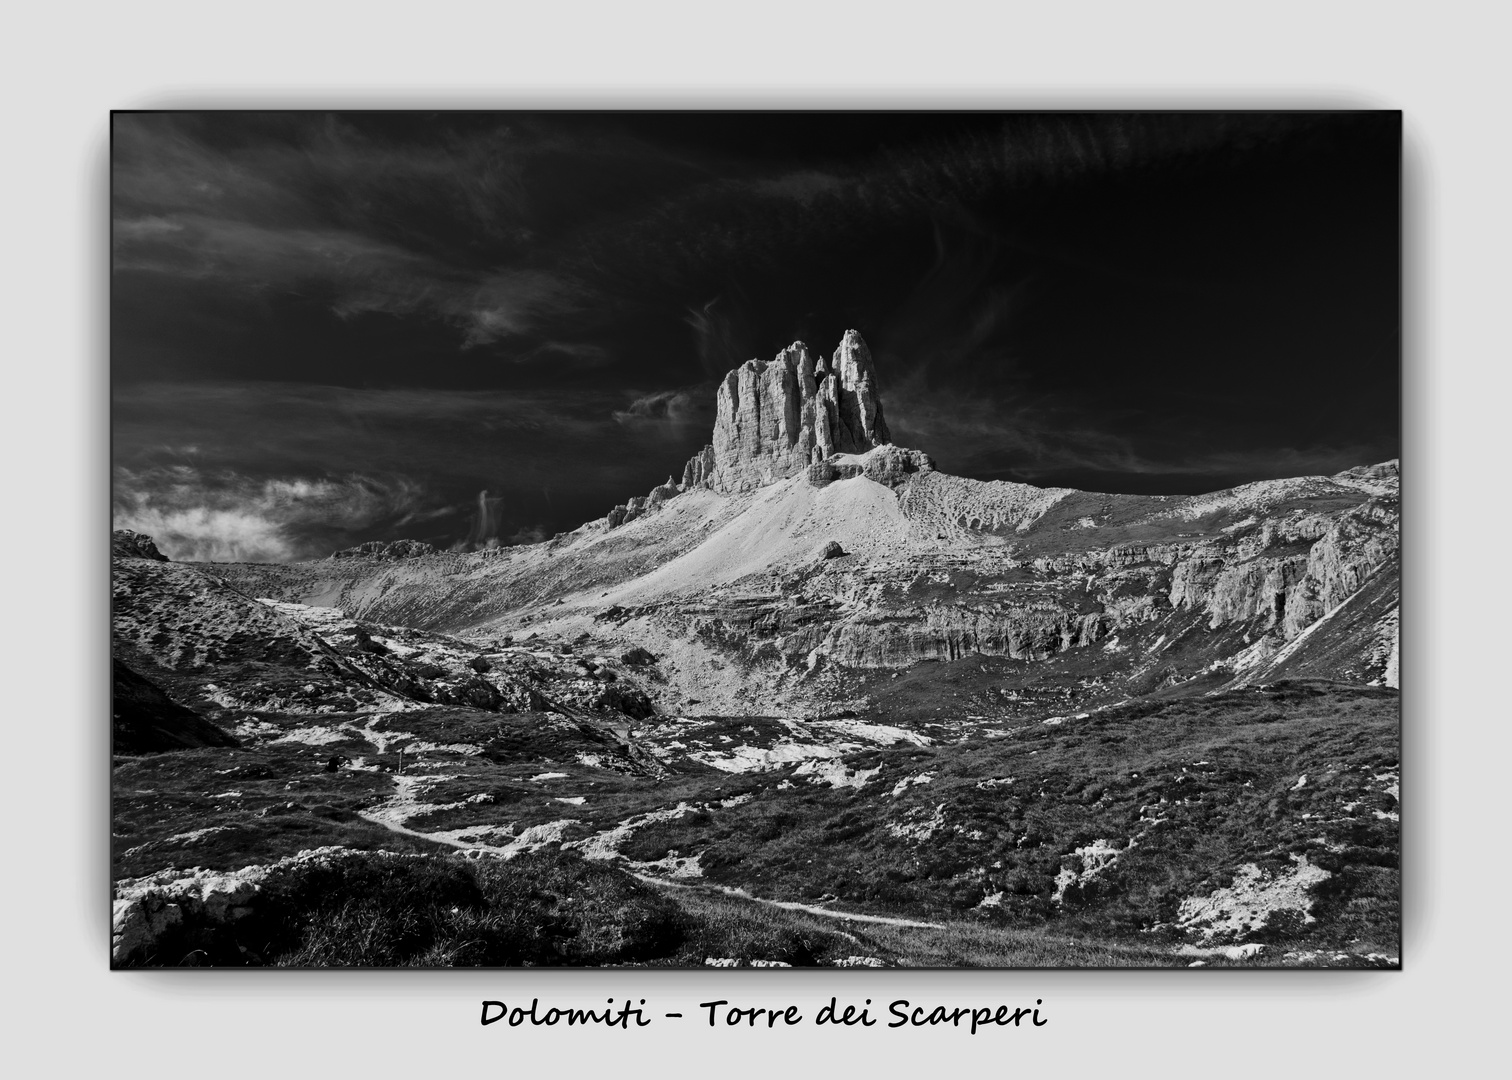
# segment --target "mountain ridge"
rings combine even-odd
[[[1332,623],[1286,653],[1285,661],[1343,681],[1384,681],[1394,648],[1400,469],[1394,460],[1323,476],[1260,481],[1196,496],[1121,495],[958,477],[938,471],[926,454],[890,444],[869,351],[858,333],[849,330],[828,367],[801,342],[730,372],[719,386],[714,440],[684,471],[685,484],[670,482],[548,542],[469,554],[344,552],[340,562],[281,569],[217,566],[212,571],[263,596],[334,606],[357,616],[452,633],[614,633],[669,657],[675,699],[744,709],[751,686],[761,685],[775,707],[811,712],[866,702],[873,675],[973,654],[1036,662],[1093,649],[1108,662],[1133,639],[1148,641],[1163,656],[1184,640],[1191,655],[1160,668],[1153,682],[1240,685],[1259,679],[1302,634],[1384,572],[1383,606],[1373,627],[1354,627],[1357,643],[1339,643]],[[1091,695],[1109,702],[1150,690],[1150,673],[1131,660],[1113,692]],[[1321,668],[1306,657],[1321,648],[1335,658]],[[820,555],[834,542],[847,554],[833,560]]]

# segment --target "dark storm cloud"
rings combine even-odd
[[[1266,476],[1330,471],[1396,454],[1396,119],[1390,115],[257,114],[120,115],[115,121],[112,335],[121,512],[202,537],[201,551],[308,555],[327,545],[395,535],[474,545],[569,528],[673,473],[708,438],[716,383],[730,368],[801,338],[826,355],[849,327],[871,343],[894,436],[966,475],[1121,490],[1193,492]],[[199,469],[192,484],[161,470]]]

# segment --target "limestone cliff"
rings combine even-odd
[[[684,471],[683,487],[701,486],[723,493],[745,491],[795,475],[835,454],[862,453],[891,441],[877,391],[877,379],[870,351],[857,331],[848,329],[829,363],[814,357],[805,343],[795,341],[768,363],[754,359],[727,374],[717,392],[716,419],[712,443],[690,461]]]

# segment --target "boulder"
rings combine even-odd
[[[390,651],[385,645],[373,639],[369,631],[360,625],[354,629],[354,646],[357,651],[375,655],[387,655]]]
[[[934,471],[934,462],[927,454],[889,444],[879,447],[865,456],[862,462],[862,474],[875,482],[891,487],[895,487],[917,473]]]
[[[432,695],[435,701],[439,703],[473,707],[497,712],[504,698],[496,686],[476,674],[458,683],[437,685],[433,688]]]
[[[617,683],[608,684],[592,699],[590,706],[595,709],[616,711],[636,720],[643,720],[656,715],[655,707],[648,696],[642,691]]]

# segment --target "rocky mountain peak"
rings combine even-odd
[[[863,453],[891,441],[881,408],[873,357],[858,331],[847,330],[828,364],[801,341],[782,349],[770,363],[754,359],[727,374],[717,392],[715,427],[711,444],[691,459],[684,471],[683,487],[701,486],[724,492],[743,491],[789,477],[838,453]]]

